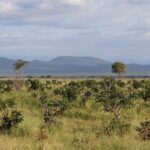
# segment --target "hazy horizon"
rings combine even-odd
[[[50,57],[47,59],[33,58],[30,59],[26,57],[7,57],[3,56],[5,57],[1,56],[0,58],[3,58],[15,60],[21,59],[29,61],[37,61],[35,60],[43,61],[48,62],[46,61],[51,61],[51,60],[56,58],[59,57],[84,57],[82,58],[87,57],[92,57],[102,59],[108,62],[112,63],[118,61],[123,62],[127,64],[137,64],[146,65],[150,65],[150,59],[144,60],[135,60],[131,59],[133,60],[118,59],[110,59],[102,58],[94,56],[79,56],[67,55],[63,55],[65,56],[60,56]]]

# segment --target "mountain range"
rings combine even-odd
[[[63,56],[59,56],[61,57],[57,57],[49,61],[45,61],[37,60],[29,61],[29,64],[24,68],[23,73],[25,75],[36,75],[34,76],[43,75],[64,75],[62,76],[69,75],[97,75],[110,74],[111,72],[111,67],[112,63],[106,60],[94,57],[83,57]],[[0,74],[1,76],[6,75],[14,75],[15,71],[14,73],[13,65],[16,61],[16,60],[4,58],[1,57],[0,60]],[[128,70],[128,74],[133,75],[150,75],[150,65],[131,64],[127,64]]]

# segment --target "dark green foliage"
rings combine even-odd
[[[3,79],[1,82],[0,80],[0,92],[8,92],[13,90],[13,81],[9,80],[4,81]]]
[[[121,77],[121,75],[127,71],[127,69],[126,65],[121,62],[114,62],[116,63],[112,64],[112,73],[116,73],[120,76],[119,77]]]
[[[8,98],[5,102],[5,104],[8,106],[6,107],[12,108],[16,105],[14,100],[10,98]]]
[[[54,90],[54,94],[61,95],[63,99],[67,99],[69,103],[70,102],[71,102],[77,98],[77,96],[78,92],[79,92],[77,87],[72,85],[69,85],[62,87],[58,89],[56,89]]]
[[[8,131],[13,127],[15,126],[23,120],[23,118],[20,112],[19,112],[15,110],[13,111],[12,111],[9,113],[7,112],[4,114],[3,115],[1,118],[0,132],[1,131]]]
[[[149,101],[150,99],[150,81],[148,80],[142,80],[140,81],[136,80],[132,80],[132,82],[127,84],[132,84],[133,88],[136,90],[136,94],[137,98],[140,98],[144,100],[145,101]]]
[[[40,105],[42,112],[42,117],[44,118],[42,118],[45,125],[48,126],[52,124],[56,123],[56,117],[57,117],[63,114],[66,108],[66,107],[65,103],[61,100],[57,100],[53,101],[49,99],[49,97],[45,94],[47,93],[42,93],[40,97]]]
[[[6,102],[5,102],[2,100],[0,100],[0,111],[7,109],[6,108]]]
[[[119,80],[116,80],[112,78],[105,78],[105,79],[101,81],[101,90],[98,96],[98,101],[102,103],[104,107],[105,111],[112,112],[113,112],[116,118],[118,118],[120,115],[121,109],[124,109],[132,105],[133,100],[135,97],[134,93],[134,89],[130,86],[126,85],[123,81]]]
[[[37,90],[41,88],[42,86],[39,80],[35,79],[33,80],[29,79],[26,81],[26,85],[28,88],[28,90]]]
[[[9,99],[5,101],[4,100],[0,100],[0,132],[5,132],[9,131],[14,127],[16,127],[19,123],[23,121],[23,117],[21,113],[14,108],[15,104],[16,103],[12,100],[14,99]]]
[[[133,80],[128,84],[132,84],[132,86],[136,89],[142,88],[141,87],[141,82],[137,80],[133,79],[135,80]]]
[[[99,91],[100,86],[98,85],[100,85],[99,82],[98,82],[94,80],[84,80],[86,81],[82,81],[78,82],[78,88],[79,86],[82,92],[84,89],[88,89],[92,91],[94,93],[98,93]]]
[[[5,100],[5,101],[0,99],[0,111],[3,111],[7,109],[8,108],[14,108],[15,104],[15,101],[13,99],[9,99]]]
[[[13,63],[14,67],[15,70],[19,70],[22,69],[27,63],[28,65],[28,61],[25,61],[20,59],[16,61],[14,65]]]
[[[145,100],[145,101],[149,101],[150,99],[150,82],[146,82],[148,83],[144,86],[146,87],[142,87],[144,88],[140,91],[141,98]]]
[[[84,85],[89,88],[91,88],[95,87],[96,84],[97,86],[97,82],[94,80],[87,80],[83,81]]]
[[[140,138],[143,140],[150,140],[150,120],[148,120],[140,123],[140,127],[137,127],[136,129],[139,133]]]
[[[86,90],[82,96],[82,97],[81,101],[82,99],[82,104],[86,105],[84,104],[89,100],[92,95],[92,92],[89,90],[87,90],[87,92]]]
[[[64,96],[70,101],[75,100],[77,97],[78,91],[77,87],[73,86],[69,86],[71,87],[67,87],[65,90]]]

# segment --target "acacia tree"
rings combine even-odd
[[[15,72],[16,72],[16,79],[15,86],[18,91],[20,86],[19,84],[18,79],[21,74],[22,69],[28,64],[28,61],[25,61],[21,59],[18,60],[13,64]]]
[[[121,80],[116,80],[112,78],[104,78],[100,83],[100,90],[99,92],[97,101],[101,103],[105,111],[111,113],[109,114],[113,114],[113,117],[107,125],[104,125],[104,128],[102,129],[102,133],[109,135],[110,135],[114,132],[115,132],[119,135],[121,135],[121,136],[129,131],[131,125],[129,120],[124,118],[123,111],[124,113],[126,109],[131,107],[133,105],[133,101],[135,98],[135,91],[132,85],[128,84],[125,82]]]
[[[116,63],[112,64],[112,73],[114,73],[118,74],[118,76],[120,79],[123,73],[126,73],[127,69],[127,66],[121,62],[114,62]]]
[[[24,67],[28,64],[28,61],[25,61],[20,59],[16,61],[13,65],[14,65],[14,69],[15,69],[17,75],[19,75]]]

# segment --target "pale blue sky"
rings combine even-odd
[[[78,56],[94,56],[106,59],[107,60],[128,60],[131,62],[150,62],[150,0],[0,0],[0,56],[3,57],[14,58],[37,59],[47,60],[57,56],[67,55]]]

